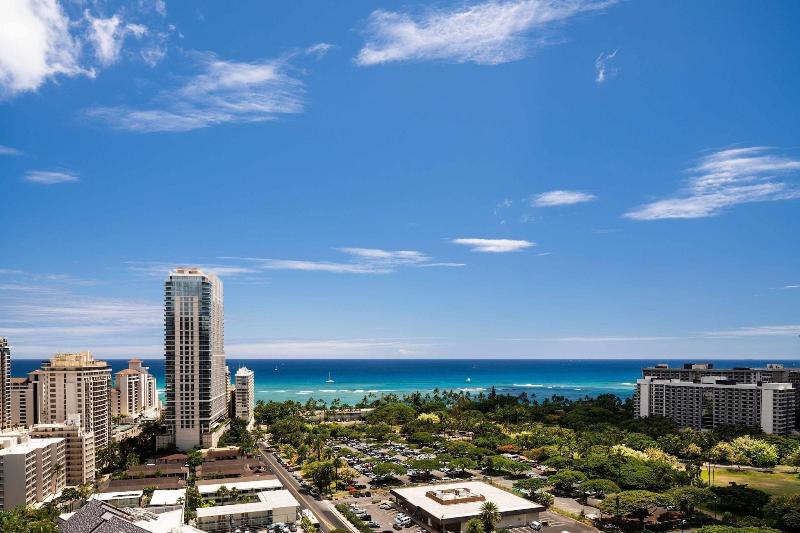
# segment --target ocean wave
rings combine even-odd
[[[516,383],[512,385],[515,387],[538,388],[544,387],[544,385],[540,384],[532,384],[528,383],[524,384],[516,384]]]
[[[301,395],[309,395],[313,393],[315,391],[311,390],[300,390],[302,391],[298,391],[294,394]]]
[[[629,386],[635,386],[635,383],[629,382],[621,382],[620,385],[631,387]]]
[[[333,393],[340,392],[336,389],[320,389],[319,392],[324,393]]]
[[[256,392],[263,393],[284,393],[288,392],[288,391],[284,389],[281,389],[277,390],[259,390]]]
[[[486,391],[487,389],[483,387],[473,387],[469,388],[459,388],[458,390],[462,392],[477,392]]]

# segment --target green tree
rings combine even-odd
[[[623,491],[606,498],[600,503],[599,508],[603,513],[619,517],[633,517],[638,519],[643,529],[645,519],[658,507],[672,504],[672,499],[669,495],[643,490],[631,490],[629,491]]]
[[[766,492],[756,489],[748,487],[747,484],[738,484],[734,482],[730,482],[728,486],[716,486],[711,488],[712,493],[716,496],[717,505],[721,510],[733,512],[740,515],[759,515],[763,506],[771,499]]]
[[[771,525],[782,530],[794,532],[800,531],[800,493],[787,496],[774,496],[763,508],[763,513]]]
[[[399,464],[388,462],[382,462],[374,465],[372,471],[375,476],[388,478],[406,474],[406,468]]]
[[[301,526],[305,533],[316,533],[317,529],[316,527],[307,516],[303,515],[301,519]]]
[[[467,521],[466,528],[466,533],[485,533],[484,523],[478,518],[473,518]]]
[[[778,463],[778,451],[776,446],[764,440],[758,439],[748,435],[744,435],[735,439],[730,443],[735,457],[740,458],[744,464],[750,464],[761,467],[771,467]]]
[[[501,520],[501,515],[497,506],[497,505],[490,501],[486,501],[482,505],[480,509],[479,519],[482,523],[485,531],[488,533],[494,531],[496,524]]]
[[[589,492],[594,492],[598,498],[602,499],[608,494],[612,494],[620,492],[620,487],[611,480],[599,478],[601,479],[590,479],[582,483],[580,486],[581,491],[585,494]]]
[[[544,480],[535,478],[524,478],[526,479],[521,479],[514,482],[513,487],[514,489],[528,491],[529,493],[533,493],[545,487],[547,483]]]
[[[587,480],[587,476],[583,472],[572,470],[563,470],[549,477],[548,482],[554,489],[557,494],[561,494],[570,495],[575,489],[579,485]]]
[[[669,493],[675,504],[687,517],[691,518],[694,514],[696,508],[711,501],[712,495],[711,491],[706,488],[691,486],[682,486],[671,489]]]

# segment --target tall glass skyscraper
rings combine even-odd
[[[206,274],[195,268],[180,268],[170,273],[165,283],[164,301],[166,406],[165,418],[171,438],[179,450],[187,450],[196,446],[205,447],[215,446],[224,429],[227,412],[227,390],[225,378],[223,283],[215,276]]]

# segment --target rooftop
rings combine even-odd
[[[299,507],[300,503],[296,500],[289,490],[273,490],[271,491],[264,491],[257,494],[259,501],[268,505],[272,509],[290,507]]]
[[[176,505],[180,502],[178,500],[182,498],[185,500],[186,489],[160,489],[154,491],[150,501],[149,506],[155,506]]]
[[[279,489],[284,487],[278,479],[274,478],[272,479],[265,479],[237,482],[215,483],[203,484],[197,483],[197,489],[202,494],[213,494],[220,488],[224,486],[230,489],[235,488],[240,491],[246,490],[253,491],[262,490]],[[276,492],[281,491],[270,490]]]
[[[413,505],[421,508],[432,515],[444,519],[476,516],[480,514],[480,508],[487,501],[494,503],[501,514],[516,511],[543,511],[544,507],[498,488],[482,482],[460,482],[454,483],[431,485],[394,489],[390,492],[404,499]],[[456,490],[476,496],[482,496],[483,499],[470,498],[461,503],[441,503],[427,494],[432,492],[439,493]]]
[[[264,512],[270,511],[273,507],[265,502],[259,502],[228,505],[211,507],[199,508],[196,510],[197,518],[221,516],[245,513]]]
[[[143,490],[133,490],[131,491],[108,492],[102,493],[96,493],[91,495],[89,499],[93,500],[107,501],[111,500],[118,499],[141,498],[143,494]]]

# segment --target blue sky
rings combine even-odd
[[[306,2],[134,2],[122,4],[18,0],[0,7],[0,322],[18,357],[44,357],[55,351],[90,349],[103,358],[160,355],[162,282],[172,265],[201,265],[225,281],[227,352],[238,357],[800,357],[800,247],[800,70],[797,2],[750,2],[535,0],[418,3]]]

